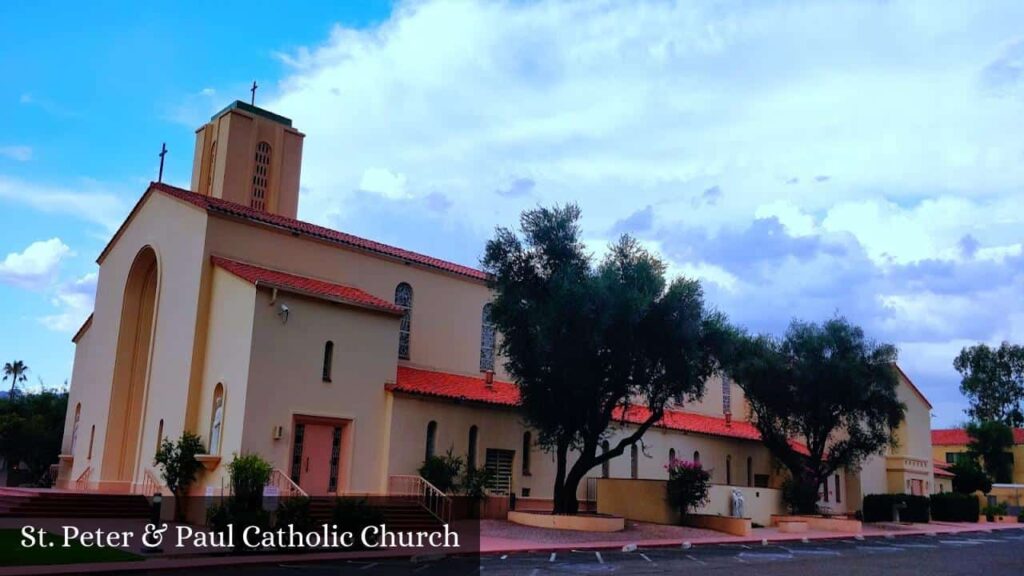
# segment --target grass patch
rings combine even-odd
[[[21,530],[15,529],[0,529],[0,566],[18,566],[64,564],[108,562],[141,561],[143,557],[120,549],[92,547],[88,548],[76,542],[71,542],[68,548],[62,547],[63,539],[47,534],[46,541],[54,546],[45,548],[36,546],[28,548],[22,546]]]

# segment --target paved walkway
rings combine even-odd
[[[721,544],[760,544],[768,542],[833,539],[849,539],[856,536],[849,533],[815,531],[797,534],[784,534],[773,528],[757,528],[751,537],[741,537],[690,528],[633,523],[624,533],[602,534],[573,532],[567,537],[564,532],[557,536],[548,533],[561,531],[512,527],[501,521],[484,521],[480,541],[480,554],[504,554],[569,550],[615,550],[631,543],[644,548],[691,546]],[[231,556],[220,555],[151,557],[144,562],[132,562],[16,567],[0,567],[0,576],[28,574],[79,574],[118,571],[137,571],[227,567],[265,564],[318,562],[336,560],[379,559],[438,555],[420,550],[391,550],[378,551],[336,552],[273,555]],[[866,525],[861,536],[874,538],[968,533],[1022,528],[1021,524],[980,523],[976,524],[931,523],[927,524],[888,524]],[[621,537],[625,535],[658,535],[662,537],[637,540]]]

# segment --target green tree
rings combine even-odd
[[[725,319],[705,308],[700,283],[683,278],[667,283],[664,263],[626,235],[611,247],[607,256],[595,267],[581,240],[579,207],[569,206],[528,210],[520,218],[521,237],[511,230],[501,227],[487,244],[483,264],[495,293],[490,316],[501,334],[501,351],[506,360],[505,367],[520,387],[522,417],[538,434],[538,445],[555,455],[554,513],[571,514],[578,512],[577,486],[591,468],[618,456],[641,439],[646,431],[662,418],[666,405],[702,396],[705,381],[718,367],[714,351],[725,338]],[[597,453],[616,418],[628,413],[639,419],[639,424],[604,453]],[[577,457],[570,467],[570,452]]]
[[[49,389],[43,389],[39,392],[14,395],[0,401],[0,457],[12,468],[20,464],[27,465],[34,479],[41,477],[52,463],[56,463],[61,446],[67,409],[68,392]]]
[[[868,340],[861,329],[840,316],[819,324],[792,321],[783,339],[764,336],[739,335],[728,362],[728,372],[743,389],[756,417],[755,423],[767,448],[790,473],[786,493],[789,504],[798,513],[815,513],[818,487],[839,469],[856,469],[866,457],[882,452],[886,446],[894,442],[894,431],[903,419],[906,407],[897,399],[896,348]],[[792,439],[799,439],[806,445],[806,451],[794,446]]]
[[[1024,425],[1024,412],[1021,407],[1024,400],[1024,347],[1003,342],[998,348],[992,348],[984,344],[964,348],[954,360],[954,368],[962,375],[960,389],[969,401],[968,415],[977,422],[993,421],[1001,422],[1011,427],[1019,427]]]
[[[16,387],[19,382],[23,383],[27,381],[26,374],[29,370],[28,366],[21,360],[5,363],[3,370],[4,374],[3,381],[11,380],[11,387],[9,395],[11,397],[15,396]]]
[[[980,458],[985,472],[994,483],[1008,483],[1012,481],[1012,463],[1013,431],[1009,426],[997,421],[970,422],[966,427],[969,438],[968,450],[975,459]]]
[[[175,516],[177,520],[184,520],[186,509],[186,499],[188,491],[202,465],[195,456],[206,452],[199,436],[186,430],[176,442],[168,438],[164,438],[154,458],[154,464],[160,466],[162,476],[167,487],[175,497]]]
[[[991,491],[992,486],[992,482],[974,459],[968,458],[959,460],[949,467],[949,471],[954,474],[952,482],[952,487],[954,492],[965,494],[974,494],[977,490],[987,494]]]

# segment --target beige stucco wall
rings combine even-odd
[[[97,285],[94,319],[80,344],[87,353],[77,352],[71,387],[70,412],[79,401],[83,405],[78,444],[69,479],[76,479],[91,465],[91,487],[97,488],[96,482],[108,476],[100,465],[103,455],[124,288],[132,264],[137,254],[148,245],[156,252],[158,264],[157,312],[154,321],[152,350],[136,466],[136,483],[142,468],[150,464],[151,450],[156,447],[157,423],[161,418],[165,420],[164,434],[174,437],[181,434],[197,309],[206,214],[196,208],[154,192],[139,208],[101,263]],[[85,460],[83,449],[87,449],[89,428],[96,423],[92,461]],[[65,443],[71,442],[67,427]]]
[[[632,520],[668,524],[680,524],[680,518],[677,510],[673,510],[667,501],[667,482],[662,480],[601,479],[597,483],[597,509],[599,513],[621,516]],[[715,485],[710,488],[708,502],[692,511],[694,513],[727,516],[731,515],[732,490],[740,490],[744,500],[744,516],[761,525],[769,525],[771,515],[785,513],[781,491],[776,489]]]
[[[1013,464],[1011,477],[1014,484],[1024,484],[1024,444],[1013,445],[1011,451]],[[934,445],[932,448],[932,456],[935,461],[942,462],[946,462],[946,453],[963,453],[969,451],[966,445]]]
[[[293,419],[296,415],[351,420],[352,439],[347,478],[339,478],[339,484],[349,491],[379,493],[386,489],[385,465],[388,460],[389,405],[384,383],[395,380],[395,358],[381,351],[392,351],[400,319],[395,316],[279,292],[276,303],[271,306],[272,290],[258,289],[255,300],[252,348],[240,451],[260,454],[288,474],[293,436]],[[331,383],[322,381],[323,346],[328,339],[334,342],[333,375]],[[279,425],[285,428],[284,438],[272,439],[272,428]],[[278,313],[282,304],[289,308],[288,320],[284,323]]]
[[[209,453],[222,456],[221,465],[209,472],[203,471],[197,481],[194,490],[199,491],[208,486],[219,488],[229,482],[226,466],[234,453],[242,452],[242,436],[248,385],[256,293],[256,286],[208,263],[211,268],[212,285],[209,327],[200,393],[198,397],[196,433],[200,435]],[[214,411],[214,395],[218,383],[223,386],[223,411],[220,449],[211,445],[211,427]]]
[[[490,292],[482,282],[341,248],[335,245],[261,227],[217,218],[211,220],[208,242],[208,252],[261,265],[356,287],[392,303],[396,286],[403,281],[412,285],[414,295],[411,325],[410,364],[456,373],[479,374],[479,361],[482,309],[490,299]],[[497,379],[507,379],[500,357],[495,362]],[[391,347],[397,359],[398,336],[396,327]]]
[[[436,452],[441,455],[451,446],[454,454],[466,458],[469,442],[469,428],[475,424],[478,428],[478,444],[477,463],[482,466],[487,448],[512,450],[516,453],[513,471],[513,490],[521,497],[523,488],[529,489],[529,498],[551,499],[555,470],[554,456],[534,446],[531,457],[530,476],[522,476],[522,439],[526,429],[519,415],[512,410],[396,395],[391,426],[392,441],[388,474],[414,474],[424,460],[427,428],[430,421],[437,421]],[[713,484],[726,484],[726,460],[731,456],[733,485],[747,484],[746,461],[750,456],[753,474],[772,475],[772,462],[769,453],[760,443],[671,431],[655,428],[644,434],[644,447],[638,454],[638,478],[668,479],[666,467],[670,449],[674,448],[678,458],[691,459],[695,450],[700,452],[702,464],[711,471]],[[629,448],[626,452],[609,463],[609,476],[615,478],[629,478],[632,472]],[[632,426],[614,430],[608,440],[612,447],[622,437],[632,431]],[[589,477],[596,478],[602,473],[600,465],[591,470]],[[586,482],[580,484],[578,497],[586,497]]]

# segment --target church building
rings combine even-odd
[[[297,220],[304,135],[289,119],[243,102],[234,102],[197,130],[191,184],[189,190],[152,182],[100,255],[95,310],[74,337],[76,350],[59,475],[61,488],[85,491],[147,493],[162,482],[153,461],[160,442],[188,431],[199,434],[206,449],[194,494],[218,494],[227,484],[227,465],[236,454],[257,453],[273,464],[275,487],[309,495],[387,494],[399,480],[414,477],[426,456],[451,450],[471,465],[493,471],[493,495],[515,494],[522,505],[550,506],[554,459],[534,444],[536,433],[525,427],[515,409],[519,394],[496,354],[497,335],[489,319],[490,292],[483,271]],[[593,477],[664,479],[670,457],[701,461],[718,487],[778,489],[779,471],[761,443],[740,387],[716,376],[709,381],[704,399],[672,410],[632,451],[591,472]],[[935,490],[928,402],[901,371],[899,396],[908,406],[907,419],[899,430],[900,444],[854,473],[840,473],[822,489],[822,503],[837,512],[856,510],[864,494],[886,492],[928,493]],[[644,417],[640,408],[623,415],[611,443]],[[593,481],[580,483],[580,499],[593,502]]]

